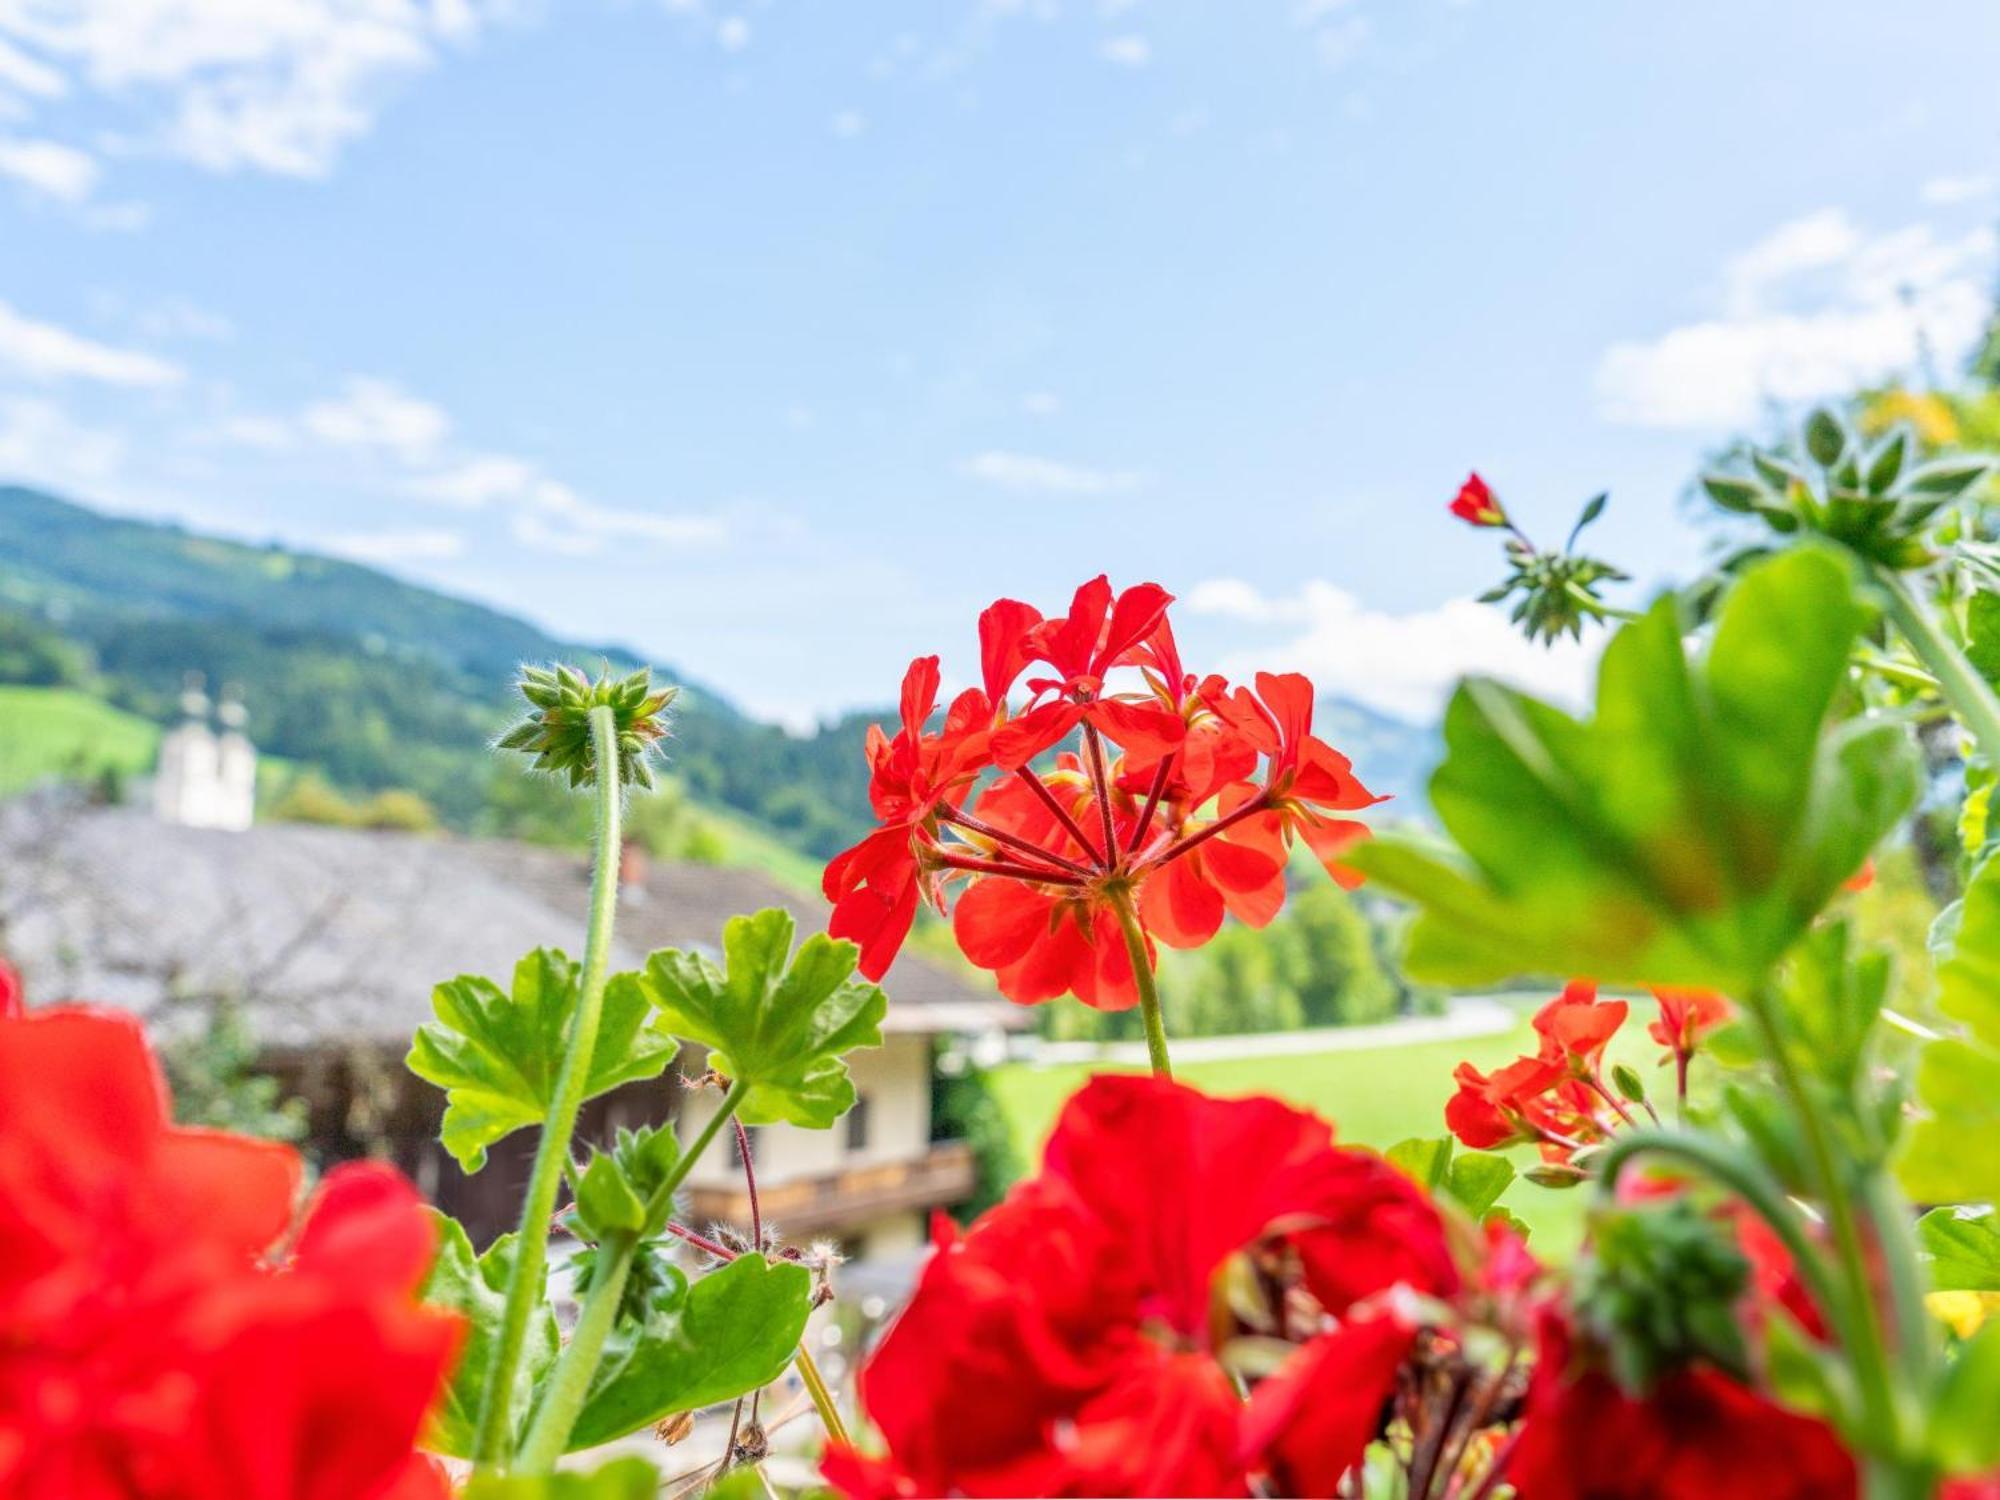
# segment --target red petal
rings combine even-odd
[[[425,1276],[435,1250],[435,1232],[421,1196],[401,1173],[384,1162],[355,1162],[338,1166],[325,1177],[307,1210],[294,1257],[296,1269],[332,1279],[349,1289],[411,1295]]]

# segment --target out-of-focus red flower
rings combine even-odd
[[[822,1472],[848,1495],[1240,1495],[1266,1463],[1301,1461],[1315,1434],[1289,1438],[1292,1421],[1269,1403],[1253,1429],[1215,1353],[1211,1317],[1217,1273],[1232,1256],[1288,1248],[1299,1256],[1306,1286],[1325,1312],[1372,1319],[1359,1300],[1398,1284],[1446,1294],[1457,1284],[1441,1221],[1416,1187],[1373,1155],[1336,1148],[1323,1121],[1268,1099],[1215,1100],[1164,1079],[1097,1078],[1070,1102],[1049,1141],[1041,1173],[933,1255],[914,1296],[861,1373],[862,1400],[889,1447],[884,1459],[836,1452]],[[1346,1371],[1377,1384],[1343,1393],[1350,1406],[1380,1412],[1400,1360],[1379,1348]],[[1325,1348],[1298,1379],[1329,1379]],[[1314,1472],[1331,1472],[1336,1456],[1322,1454]]]
[[[19,1014],[24,1007],[23,988],[18,973],[4,961],[0,959],[0,1020],[5,1020]]]
[[[1449,508],[1452,515],[1474,526],[1485,527],[1505,526],[1508,519],[1502,507],[1486,482],[1474,471],[1460,487]]]
[[[1559,1312],[1544,1315],[1520,1435],[1506,1474],[1523,1500],[1696,1500],[1852,1500],[1858,1484],[1853,1460],[1826,1422],[1785,1410],[1767,1397],[1706,1366],[1691,1366],[1665,1377],[1643,1400],[1626,1395],[1577,1345]]]
[[[1541,1097],[1565,1077],[1563,1068],[1537,1057],[1522,1057],[1487,1075],[1466,1061],[1453,1071],[1457,1089],[1445,1108],[1446,1125],[1464,1146],[1484,1150],[1534,1140],[1541,1136],[1535,1117]]]
[[[1648,1036],[1671,1054],[1684,1057],[1692,1055],[1701,1037],[1730,1018],[1730,1003],[1721,995],[1712,991],[1660,987],[1653,990],[1658,1006],[1658,1019],[1648,1025]]]
[[[1359,880],[1341,857],[1367,827],[1349,815],[1380,801],[1361,784],[1346,759],[1312,733],[1314,689],[1298,674],[1259,674],[1253,690],[1187,671],[1167,617],[1170,595],[1150,582],[1117,591],[1102,575],[1078,588],[1065,615],[1050,618],[1020,600],[999,600],[979,617],[982,687],[961,693],[932,732],[940,676],[936,657],[919,658],[905,678],[899,732],[871,731],[867,744],[877,830],[829,863],[822,888],[835,907],[828,930],[860,944],[862,973],[877,979],[888,969],[926,895],[943,913],[959,890],[953,932],[970,960],[994,973],[1007,997],[1031,1005],[1068,993],[1105,1010],[1135,1005],[1141,986],[1127,942],[1128,924],[1142,935],[1150,969],[1156,944],[1195,948],[1214,936],[1226,914],[1260,927],[1283,907],[1289,849],[1302,839],[1342,885]],[[1008,702],[1025,678],[1026,702]]]
[[[300,1227],[289,1260],[273,1260],[291,1223],[300,1162],[287,1147],[168,1124],[164,1088],[136,1020],[77,1008],[55,1008],[0,1021],[0,1492],[27,1500],[81,1500],[138,1494],[169,1500],[395,1500],[443,1494],[435,1474],[412,1456],[418,1428],[457,1347],[458,1321],[415,1305],[413,1293],[430,1259],[432,1232],[419,1197],[392,1169],[368,1164],[331,1172]]]
[[[1600,1142],[1633,1116],[1603,1080],[1604,1049],[1628,1016],[1627,1002],[1599,999],[1594,982],[1574,979],[1533,1017],[1539,1050],[1487,1074],[1465,1062],[1454,1071],[1455,1091],[1445,1108],[1446,1127],[1464,1144],[1477,1150],[1537,1141],[1546,1160],[1564,1163],[1579,1147]]]
[[[1384,1404],[1415,1339],[1416,1329],[1390,1312],[1355,1319],[1312,1339],[1272,1378],[1261,1383],[1252,1394],[1244,1424],[1244,1455],[1249,1464],[1270,1474],[1280,1495],[1331,1498],[1341,1493],[1343,1483],[1383,1425]]]
[[[1872,857],[1865,861],[1860,869],[1842,884],[1842,890],[1851,893],[1857,893],[1870,889],[1876,878],[1876,866]]]

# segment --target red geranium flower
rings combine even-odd
[[[1692,1055],[1701,1036],[1728,1020],[1731,1013],[1728,1000],[1713,991],[1665,988],[1655,988],[1653,992],[1658,1005],[1658,1019],[1648,1025],[1648,1035],[1673,1056],[1684,1058]]]
[[[1452,515],[1474,526],[1485,527],[1505,526],[1508,522],[1505,512],[1487,483],[1474,471],[1461,486],[1449,508]]]
[[[163,1085],[136,1020],[121,1015],[63,1007],[0,1020],[0,1491],[29,1500],[83,1500],[139,1494],[173,1500],[401,1500],[445,1493],[441,1474],[412,1451],[419,1426],[455,1352],[458,1320],[417,1306],[413,1295],[432,1253],[432,1231],[419,1197],[391,1168],[368,1164],[330,1173],[303,1221],[288,1259],[273,1260],[290,1227],[301,1164],[290,1149],[223,1133],[170,1126]]]
[[[1615,1035],[1629,1014],[1628,1002],[1599,1000],[1594,982],[1573,979],[1558,997],[1546,1004],[1534,1017],[1533,1026],[1543,1041],[1543,1057],[1564,1062],[1571,1070],[1587,1076],[1594,1073],[1611,1038]]]
[[[1217,1358],[1214,1283],[1225,1262],[1242,1253],[1294,1255],[1322,1318],[1349,1317],[1343,1328],[1373,1326],[1368,1300],[1399,1285],[1442,1296],[1458,1286],[1441,1221],[1416,1187],[1374,1155],[1335,1148],[1325,1122],[1269,1099],[1215,1100],[1165,1080],[1125,1076],[1096,1078],[1068,1104],[1046,1149],[1042,1171],[960,1237],[944,1236],[909,1303],[861,1373],[862,1400],[889,1447],[880,1461],[836,1448],[822,1470],[847,1495],[1243,1495],[1254,1474],[1303,1461],[1317,1430],[1293,1431],[1325,1414],[1293,1412],[1296,1388],[1347,1375],[1367,1383],[1344,1393],[1349,1409],[1381,1410],[1401,1361],[1372,1337],[1304,1347],[1278,1378],[1289,1381],[1249,1415]],[[1314,1457],[1314,1474],[1331,1473],[1336,1454]]]
[[[1560,1314],[1550,1310],[1542,1319],[1536,1360],[1519,1436],[1506,1474],[1523,1500],[1741,1500],[1853,1500],[1857,1482],[1853,1460],[1826,1422],[1792,1412],[1711,1367],[1694,1365],[1667,1376],[1642,1399],[1627,1395],[1579,1349]]]
[[[905,681],[901,731],[892,739],[878,730],[870,735],[871,796],[881,827],[829,864],[822,884],[836,907],[828,930],[860,942],[862,972],[878,979],[892,962],[925,893],[944,911],[949,887],[962,884],[953,930],[968,959],[994,973],[1003,993],[1023,1004],[1071,994],[1105,1010],[1130,1007],[1140,996],[1135,950],[1152,966],[1155,942],[1190,949],[1212,938],[1227,913],[1254,927],[1270,921],[1283,905],[1288,846],[1302,838],[1343,885],[1357,881],[1339,855],[1367,829],[1345,814],[1376,803],[1345,759],[1311,733],[1314,689],[1297,674],[1259,675],[1255,692],[1186,671],[1166,613],[1171,597],[1149,582],[1117,592],[1102,575],[1077,589],[1067,615],[1048,619],[1027,603],[1001,599],[982,614],[979,625],[983,687],[959,695],[936,734],[926,730],[939,682],[936,658],[920,658]],[[1029,675],[1027,704],[1011,709],[1007,695],[1039,664],[1055,675]],[[1074,735],[1078,744],[1045,769],[1035,762]]]

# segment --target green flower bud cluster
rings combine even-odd
[[[1743,1378],[1748,1372],[1748,1353],[1737,1306],[1749,1284],[1750,1267],[1726,1225],[1682,1197],[1662,1206],[1609,1210],[1594,1218],[1590,1252],[1578,1269],[1574,1300],[1578,1320],[1605,1352],[1613,1379],[1630,1394],[1642,1396],[1664,1377],[1697,1358]]]
[[[1925,566],[1936,556],[1928,531],[1943,509],[1978,486],[1992,471],[1988,459],[1959,455],[1915,465],[1915,440],[1907,428],[1897,427],[1871,449],[1832,411],[1819,409],[1808,418],[1802,434],[1803,465],[1771,452],[1751,451],[1746,472],[1708,475],[1700,482],[1711,500],[1723,509],[1758,518],[1776,533],[1817,532],[1886,567],[1900,570]]]
[[[533,755],[536,768],[566,777],[572,788],[595,784],[597,776],[589,716],[594,708],[609,707],[615,722],[619,781],[651,789],[654,783],[648,757],[667,732],[665,712],[679,692],[674,686],[654,688],[647,667],[618,678],[607,672],[594,681],[572,667],[560,664],[550,667],[525,666],[516,685],[531,706],[528,715],[499,738],[497,748]]]

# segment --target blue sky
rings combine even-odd
[[[968,675],[976,609],[1002,592],[1056,607],[1085,575],[1157,579],[1184,596],[1182,631],[1200,665],[1302,667],[1330,690],[1418,716],[1469,666],[1573,689],[1581,659],[1529,652],[1470,599],[1496,572],[1493,549],[1441,518],[1466,469],[1481,468],[1533,531],[1558,532],[1589,493],[1614,493],[1596,545],[1653,582],[1690,570],[1699,552],[1677,498],[1704,447],[1786,403],[1914,363],[1919,343],[1955,360],[1986,315],[2000,202],[2000,8],[1985,3],[1529,4],[1490,0],[984,0],[696,3],[655,0],[0,0],[0,478],[33,480],[108,507],[341,552],[521,611],[570,635],[626,640],[787,721],[889,698],[909,656],[934,649]]]

